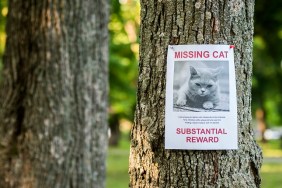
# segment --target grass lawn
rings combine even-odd
[[[262,165],[261,173],[262,183],[261,188],[281,188],[282,186],[282,163],[278,164],[272,163],[267,163]]]
[[[106,188],[124,188],[128,187],[129,181],[128,169],[129,151],[129,140],[127,135],[123,135],[122,139],[118,147],[115,148],[111,147],[109,148],[107,162],[107,175]],[[282,188],[282,163],[272,162],[268,160],[268,162],[263,164],[261,169],[261,173],[262,183],[261,188]],[[265,144],[260,143],[260,145],[263,150],[264,157],[278,157],[282,158],[282,149],[280,149],[280,141],[270,141]]]
[[[264,158],[265,157],[278,157],[282,158],[282,141],[280,140],[271,140],[266,143],[261,143],[259,142],[260,147],[262,148]]]
[[[272,140],[265,143],[259,143],[260,147],[261,147],[263,152],[264,158],[281,158],[280,162],[274,162],[276,161],[271,162],[271,160],[267,160],[267,162],[263,163],[261,170],[261,174],[262,182],[261,188],[281,188],[282,186],[282,156],[281,141],[277,140]]]
[[[125,150],[124,150],[117,148],[110,148],[109,151],[107,161],[107,175],[106,188],[127,188],[129,183],[128,166],[129,149]]]
[[[129,141],[129,137],[127,134],[123,134],[118,147],[110,147],[108,151],[107,164],[107,173],[106,188],[125,188],[129,187],[128,163],[129,159],[129,148],[130,144]]]

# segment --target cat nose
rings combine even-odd
[[[203,89],[202,87],[201,92],[204,93],[205,91],[204,87]]]

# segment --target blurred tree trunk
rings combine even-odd
[[[110,131],[109,145],[112,146],[118,146],[119,140],[120,140],[120,136],[121,132],[120,134],[119,123],[119,118],[120,120],[119,114],[112,114],[109,119],[109,126],[111,133]]]
[[[83,1],[75,0],[69,1],[65,0],[57,1],[48,0],[36,1],[27,0],[23,1],[10,0],[7,24],[7,41],[4,59],[4,70],[0,93],[0,187],[52,188],[83,187],[104,187],[105,177],[105,160],[107,145],[107,109],[108,75],[108,34],[107,30],[108,14],[108,6],[107,1]]]
[[[265,132],[267,128],[267,126],[265,116],[265,110],[263,108],[260,108],[256,109],[256,114],[255,112],[256,116],[257,124],[260,135],[260,138],[263,143],[266,143],[267,141],[265,137]]]
[[[131,187],[260,187],[259,171],[262,159],[261,152],[254,139],[252,129],[250,125],[251,117],[251,90],[253,22],[254,0],[243,0],[230,1],[226,0],[206,1],[183,1],[141,0],[141,37],[138,94],[134,125],[132,131],[129,171]],[[164,150],[164,127],[166,60],[167,48],[169,44],[235,44],[235,58],[237,90],[239,150],[210,151],[194,151]]]

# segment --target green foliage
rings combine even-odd
[[[8,12],[7,1],[8,0],[1,0],[0,3],[0,73],[2,69],[2,62],[5,45],[6,39],[5,27],[6,21],[6,16]],[[1,73],[0,75],[0,81],[1,79]]]
[[[6,36],[5,32],[6,16],[8,12],[7,1],[5,0],[1,0],[0,3],[0,55],[2,56],[4,49]]]
[[[258,108],[264,109],[266,113],[266,120],[269,125],[282,125],[282,95],[281,97],[282,90],[282,86],[281,82],[282,76],[282,66],[281,62],[282,58],[281,54],[282,48],[282,14],[281,9],[282,5],[282,1],[268,0],[270,1],[257,0],[255,8],[255,27],[254,44],[253,81],[253,87],[252,91],[253,95],[252,99],[253,101],[253,113],[257,107]]]
[[[137,65],[138,67],[137,58],[138,50],[137,29],[139,24],[138,15],[139,9],[137,1],[131,0],[111,0],[111,14],[109,26],[110,38],[110,106],[110,118],[116,114],[119,118],[125,118],[133,121],[133,116],[135,104],[136,87],[137,79]]]

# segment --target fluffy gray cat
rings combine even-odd
[[[218,77],[221,71],[222,67],[214,69],[210,68],[195,68],[192,66],[190,66],[190,76],[188,80],[182,85],[178,92],[178,97],[176,103],[178,105],[182,106],[186,105],[190,107],[198,108],[211,109],[215,108],[219,103],[220,97],[219,86],[218,81]]]

